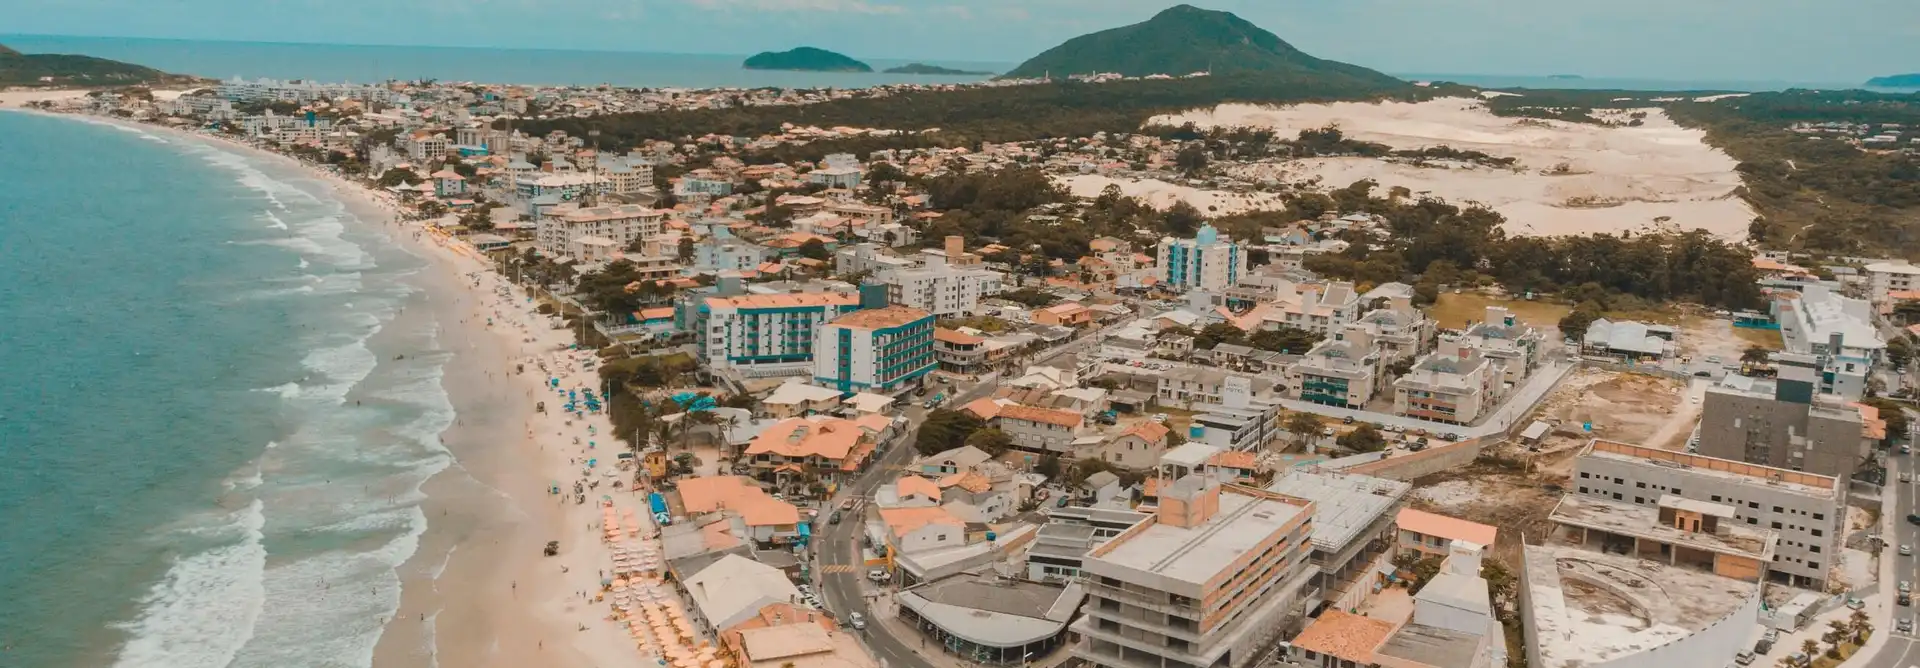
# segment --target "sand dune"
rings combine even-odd
[[[1443,145],[1517,159],[1514,169],[1494,168],[1455,162],[1434,162],[1425,167],[1365,158],[1324,158],[1235,166],[1228,171],[1240,178],[1310,184],[1323,189],[1344,187],[1361,179],[1373,179],[1383,189],[1395,186],[1457,202],[1479,202],[1498,210],[1509,219],[1508,233],[1545,236],[1662,228],[1701,229],[1730,240],[1742,239],[1754,212],[1733,193],[1741,186],[1734,159],[1704,143],[1704,132],[1678,127],[1658,109],[1604,111],[1623,122],[1633,110],[1646,112],[1641,127],[1617,127],[1496,117],[1477,99],[1449,98],[1418,103],[1301,105],[1284,108],[1236,105],[1155,118],[1154,124],[1272,128],[1287,137],[1305,129],[1338,125],[1348,137],[1408,150]]]

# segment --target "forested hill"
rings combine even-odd
[[[111,60],[81,55],[53,54],[24,54],[0,44],[0,86],[90,87],[187,82],[192,78],[165,73],[152,68]]]
[[[1324,80],[1328,84],[1388,86],[1404,83],[1394,78],[1360,66],[1316,58],[1302,52],[1275,35],[1233,14],[1181,5],[1160,12],[1148,21],[1076,37],[1029,60],[1004,76],[1010,78],[1066,77],[1073,74],[1116,73],[1128,76],[1177,75],[1208,71],[1218,74],[1258,72]]]
[[[744,69],[837,72],[872,72],[872,68],[867,64],[839,53],[811,47],[801,47],[783,52],[765,52],[752,56],[743,62]]]

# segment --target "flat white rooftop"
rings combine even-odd
[[[1219,493],[1219,512],[1202,525],[1194,528],[1177,527],[1155,521],[1151,526],[1114,537],[1097,556],[1089,554],[1088,561],[1101,561],[1123,567],[1156,574],[1195,585],[1204,585],[1241,556],[1256,547],[1303,512],[1303,508],[1282,500],[1235,490],[1229,486]]]

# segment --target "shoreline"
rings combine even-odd
[[[421,288],[438,332],[438,346],[452,355],[442,367],[441,385],[456,418],[440,436],[452,462],[421,485],[427,526],[414,553],[394,569],[402,582],[400,605],[386,621],[373,653],[372,666],[601,666],[642,660],[629,638],[596,621],[607,611],[593,603],[599,573],[611,564],[612,551],[601,539],[593,503],[569,513],[559,497],[542,493],[549,485],[580,478],[578,461],[591,457],[613,461],[619,445],[589,450],[586,428],[605,435],[611,428],[603,414],[570,421],[556,411],[536,415],[535,402],[561,403],[543,392],[542,361],[559,373],[563,387],[595,387],[598,376],[560,353],[573,343],[567,329],[555,330],[469,246],[414,221],[402,220],[393,199],[324,169],[275,152],[226,138],[167,126],[103,116],[10,108],[5,98],[0,109],[118,125],[219,145],[293,169],[323,184],[361,223],[382,230],[395,246],[432,267],[406,280]],[[618,508],[633,509],[643,503],[629,492],[600,487],[589,496],[614,496]],[[559,557],[543,557],[538,553],[552,539],[562,543]],[[581,438],[579,446],[568,442],[569,433]],[[411,313],[382,324],[384,330]],[[509,378],[520,364],[526,372]]]

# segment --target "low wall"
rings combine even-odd
[[[1402,481],[1410,481],[1418,478],[1471,464],[1480,455],[1485,440],[1476,438],[1452,444],[1430,448],[1416,453],[1402,454],[1348,468],[1346,472]]]

